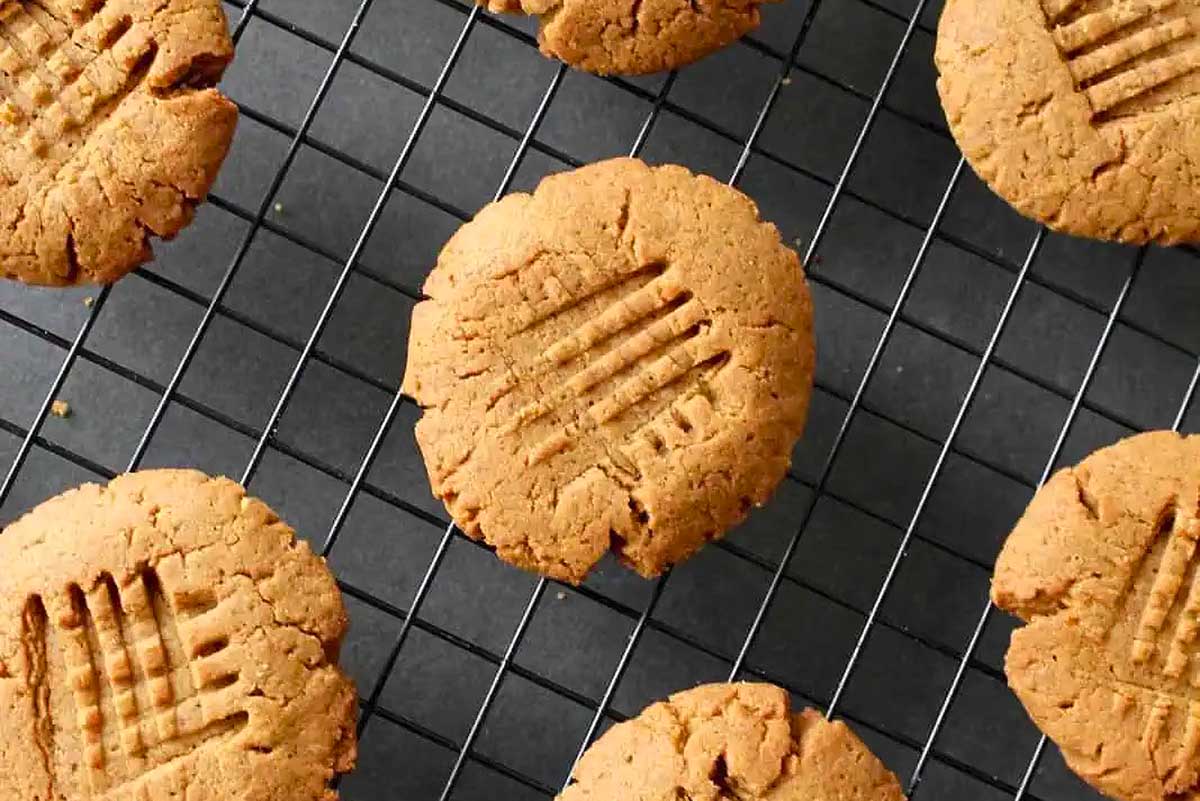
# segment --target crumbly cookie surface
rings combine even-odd
[[[335,659],[348,622],[337,587],[325,565],[263,503],[247,497],[235,483],[189,471],[151,471],[119,477],[107,486],[87,485],[41,505],[0,534],[0,748],[0,797],[28,801],[126,800],[251,801],[337,801],[329,782],[354,764],[356,697],[352,683],[338,670]]]
[[[1007,541],[997,562],[992,592],[994,603],[1027,621],[1013,635],[1005,666],[1009,682],[1035,723],[1059,746],[1070,768],[1101,791],[1123,801],[1200,799],[1200,642],[1200,583],[1197,579],[1197,540],[1200,536],[1200,438],[1157,432],[1136,436],[1094,453],[1076,467],[1060,471],[1040,490]]]
[[[476,0],[491,11],[537,15],[540,19],[539,42],[543,53],[577,68],[600,74],[646,74],[682,67],[732,43],[760,25],[760,5],[779,0]]]
[[[797,257],[744,194],[679,167],[654,167],[622,158],[545,179],[533,195],[515,194],[486,208],[450,240],[424,287],[429,298],[414,310],[404,390],[426,409],[415,430],[435,493],[444,500],[455,522],[470,536],[484,540],[509,562],[567,581],[579,582],[610,549],[645,576],[656,575],[723,532],[768,498],[784,474],[807,414],[814,360],[810,295]]]
[[[828,722],[819,712],[809,709],[793,716],[786,691],[764,684],[710,684],[679,693],[648,708],[635,718],[615,726],[592,746],[578,764],[573,781],[557,801],[675,801],[681,799],[709,801],[904,801],[899,782],[843,722]]]
[[[150,236],[171,238],[190,222],[195,206],[205,197],[230,146],[237,117],[236,106],[211,87],[219,78],[233,53],[220,0],[0,0],[0,275],[40,286],[112,282],[151,258]]]
[[[1154,241],[1167,244],[1200,239],[1200,0],[947,0],[939,29],[936,53],[941,99],[952,131],[973,169],[1018,211],[1055,229],[1077,235],[1136,243]]]

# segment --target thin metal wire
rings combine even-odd
[[[885,575],[827,708],[827,717],[833,716],[857,664],[907,552],[922,515],[945,465],[952,446],[981,386],[999,342],[1007,328],[1008,321],[1025,286],[1025,280],[1042,246],[1046,232],[1043,227],[1038,232],[1029,249],[1021,271],[1015,281],[972,380],[961,403],[888,570]]]
[[[765,620],[770,605],[778,591],[788,566],[811,519],[821,495],[825,493],[825,489],[855,416],[861,405],[867,389],[880,363],[897,321],[899,313],[919,274],[939,223],[943,216],[964,169],[964,163],[960,160],[942,197],[932,220],[874,349],[825,459],[813,492],[796,531],[790,539],[779,565],[773,576],[763,600],[760,604],[729,675],[732,679],[739,673]]]
[[[62,387],[83,346],[84,342],[94,325],[109,294],[110,288],[105,286],[98,295],[63,359],[58,370],[22,440],[0,487],[0,505],[2,505],[10,493],[42,427],[59,395]]]
[[[408,163],[481,12],[478,5],[469,16],[416,120],[402,149],[360,233],[333,286],[293,369],[279,396],[261,436],[258,440],[242,478],[242,485],[249,484],[288,405],[305,371],[310,356],[327,325],[363,251],[367,244],[392,195],[396,182]]]
[[[783,577],[829,479],[851,425],[895,328],[901,310],[921,269],[940,223],[964,169],[964,160],[960,158],[925,233],[912,265],[898,294],[871,357],[839,427],[797,531],[791,537],[729,673],[731,680],[738,675],[765,620],[767,612],[782,583]],[[806,268],[811,268],[818,248],[854,166],[877,117],[884,98],[890,88],[927,0],[918,0],[900,43],[895,52],[858,135],[825,208],[805,255],[804,261]]]
[[[1038,482],[1039,488],[1048,480],[1059,460],[1082,404],[1082,398],[1087,393],[1116,325],[1121,311],[1140,272],[1147,250],[1144,246],[1139,252],[1106,321],[1105,326],[1094,349],[1078,390],[1060,429]],[[917,792],[929,756],[963,681],[967,665],[979,643],[993,609],[990,599],[985,599],[980,617],[957,668],[953,679],[942,699],[938,713],[927,737],[909,782],[910,797]],[[1038,754],[1045,744],[1039,743]],[[1022,788],[1028,780],[1028,774],[1023,781]]]
[[[863,125],[860,130],[852,149],[835,183],[831,197],[824,210],[804,257],[804,265],[811,265],[824,236],[843,191],[875,122],[889,88],[893,81],[926,5],[927,0],[918,0],[904,33],[886,72],[880,89],[875,96]],[[961,171],[961,161],[955,175]],[[937,225],[930,225],[931,230]]]
[[[451,522],[446,528],[433,557],[414,595],[404,622],[380,671],[375,678],[371,692],[360,716],[359,729],[361,736],[378,706],[382,692],[390,678],[413,625],[430,590],[454,536],[455,526]],[[355,480],[346,495],[338,515],[326,539],[326,551],[332,548],[345,519],[345,513],[353,503],[363,479],[377,455],[380,446],[394,420],[396,411],[404,400],[399,388],[362,462]],[[537,108],[496,192],[496,197],[502,196],[511,185],[536,131],[544,119],[564,76],[565,68],[560,68],[556,73]]]
[[[321,81],[283,158],[229,266],[219,282],[172,375],[136,447],[128,465],[128,471],[136,470],[141,461],[205,335],[217,313],[217,309],[234,280],[278,192],[302,146],[304,136],[312,125],[323,102],[331,88],[351,44],[374,0],[361,0],[335,54]],[[243,17],[253,8],[248,5]]]

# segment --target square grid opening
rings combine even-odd
[[[222,86],[243,112],[235,144],[209,202],[178,241],[158,247],[158,260],[111,288],[52,292],[0,285],[0,466],[0,522],[75,484],[146,466],[185,465],[240,478],[331,560],[355,622],[342,659],[360,687],[361,767],[340,784],[346,799],[552,799],[580,753],[599,734],[658,698],[700,682],[734,678],[777,682],[804,704],[843,716],[902,779],[912,799],[1097,799],[1071,775],[1005,687],[1001,660],[1013,623],[986,603],[991,565],[1011,524],[1049,471],[1139,429],[1200,427],[1194,396],[1200,371],[1200,270],[1194,249],[1129,249],[1054,236],[1014,214],[965,168],[938,108],[931,62],[937,0],[796,0],[766,7],[761,31],[681,73],[633,80],[582,75],[540,57],[529,20],[493,17],[460,0],[232,0],[225,4],[239,53]],[[639,580],[609,560],[579,589],[516,572],[455,530],[431,495],[411,430],[420,410],[400,393],[409,315],[442,242],[482,204],[557,171],[625,153],[710,173],[747,191],[804,257],[817,309],[819,367],[809,427],[776,498],[735,531],[655,583]],[[66,420],[48,414],[60,397],[74,410]]]

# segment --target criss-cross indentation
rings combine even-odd
[[[29,666],[28,679],[35,708],[37,745],[43,754],[53,788],[74,789],[80,797],[99,797],[192,754],[199,749],[231,737],[247,725],[248,715],[225,690],[236,682],[240,669],[227,651],[228,638],[222,634],[214,601],[164,590],[159,574],[147,569],[122,586],[106,573],[88,591],[75,584],[62,596],[35,596],[27,602],[22,624],[22,641]],[[57,737],[68,738],[77,748],[82,762],[69,758],[75,748],[54,744]]]
[[[1155,105],[1167,104],[1193,93],[1194,89],[1181,80],[1200,69],[1200,7],[1190,0],[1042,0],[1055,42],[1066,59],[1076,85],[1085,95],[1099,121],[1118,114],[1122,106],[1155,93]]]

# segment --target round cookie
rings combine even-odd
[[[106,486],[86,485],[43,504],[0,534],[0,745],[0,797],[33,801],[74,801],[87,798],[159,800],[336,801],[331,779],[351,768],[355,759],[356,691],[335,664],[347,621],[338,588],[325,565],[261,502],[248,497],[235,483],[188,471],[152,471],[121,476]]]
[[[1006,662],[1007,679],[1033,720],[1059,747],[1069,767],[1102,792],[1121,801],[1200,799],[1200,642],[1200,574],[1196,571],[1200,533],[1200,438],[1158,431],[1133,437],[1092,454],[1076,467],[1059,471],[1038,493],[1008,539],[997,562],[992,590],[993,602],[1027,622],[1013,634]]]
[[[449,241],[425,285],[426,299],[414,309],[404,390],[426,410],[415,431],[434,490],[464,532],[493,546],[505,561],[566,581],[580,582],[610,548],[639,573],[653,577],[716,537],[766,500],[783,477],[807,414],[814,363],[810,296],[798,258],[745,196],[721,183],[674,166],[652,168],[634,159],[616,159],[545,179],[533,195],[515,194],[487,207]]]
[[[829,722],[819,712],[809,709],[793,716],[787,692],[767,684],[710,684],[676,694],[667,701],[654,704],[633,719],[614,726],[587,751],[576,768],[572,784],[558,797],[558,801],[654,801],[738,799],[742,801],[904,801],[899,782],[843,722]]]
[[[1137,243],[1152,241],[1169,244],[1200,239],[1200,0],[947,0],[940,24],[935,57],[940,76],[937,87],[952,131],[971,166],[993,189],[1020,212],[1057,230],[1081,236]]]
[[[780,0],[475,0],[492,11],[536,15],[540,17],[539,41],[542,53],[579,69],[599,74],[639,75],[680,68],[732,43],[760,26],[760,4]]]
[[[220,0],[0,0],[0,198],[0,275],[40,286],[112,282],[152,257],[149,237],[171,238],[191,221],[195,207],[206,195],[229,148],[237,119],[237,107],[212,88],[234,52]]]

